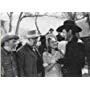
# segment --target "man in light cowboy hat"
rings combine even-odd
[[[9,33],[7,34],[3,36],[2,35],[1,42],[1,48],[2,46],[1,51],[1,60],[2,72],[2,76],[5,77],[14,77],[18,76],[17,68],[16,57],[14,51],[15,51],[17,39],[19,39],[19,37],[15,35],[13,35]]]
[[[30,30],[32,31],[28,31],[26,37],[28,40],[28,41],[21,49],[17,51],[18,62],[19,76],[22,77],[37,77],[38,75],[37,62],[38,58],[36,52],[35,53],[35,48],[34,48],[37,42],[37,38],[40,36],[36,30]]]
[[[84,43],[82,43],[78,41],[78,37],[75,35],[83,30],[78,26],[77,26],[75,22],[71,20],[67,20],[63,23],[65,24],[60,27],[60,31],[65,33],[65,37],[68,41],[67,45],[66,46],[66,50],[65,55],[63,61],[64,67],[62,68],[63,74],[63,76],[70,77],[81,77],[82,75],[82,71],[81,73],[83,66],[84,68],[85,62],[85,50]]]

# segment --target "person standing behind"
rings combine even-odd
[[[16,42],[18,38],[19,40],[19,37],[15,35],[7,34],[3,36],[1,40],[1,64],[2,72],[1,70],[2,74],[2,77],[17,77],[18,75],[17,67],[16,58],[14,51],[16,50]]]
[[[38,76],[37,67],[37,60],[38,58],[35,52],[35,50],[34,46],[35,46],[37,42],[37,37],[38,39],[39,35],[36,31],[37,30],[30,30],[32,31],[28,31],[26,37],[28,40],[28,42],[18,50],[17,51],[17,55],[18,59],[17,57],[18,61],[17,59],[18,63],[19,77],[37,77]]]

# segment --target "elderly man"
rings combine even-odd
[[[40,55],[37,49],[36,48],[37,38],[41,35],[38,34],[36,30],[31,30],[33,31],[28,31],[28,32],[26,36],[26,37],[28,40],[28,42],[21,48],[17,51],[18,66],[19,74],[20,77],[37,77],[40,73],[41,70],[38,70],[42,68],[37,66],[42,66],[40,65],[42,64],[38,63],[38,58],[39,56],[40,57]],[[39,58],[39,60],[39,61],[42,59]]]
[[[1,47],[2,45],[1,52],[1,65],[2,69],[1,74],[2,72],[2,77],[14,77],[18,76],[17,69],[16,61],[16,57],[14,52],[16,48],[16,42],[18,38],[19,40],[19,37],[15,35],[6,34],[6,35],[2,37],[1,42]]]

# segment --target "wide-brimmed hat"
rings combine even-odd
[[[35,30],[31,30],[27,32],[26,37],[27,38],[36,38],[40,36],[42,34],[37,33],[39,32]]]
[[[61,26],[59,27],[58,27],[56,31],[58,32],[62,32],[62,31],[64,28],[67,32],[68,31],[71,29],[74,33],[78,33],[82,31],[82,29],[78,26],[76,25],[75,21],[71,20],[67,20],[63,22],[65,23]]]
[[[20,38],[16,35],[10,34],[9,33],[4,35],[1,37],[1,45],[2,45],[7,41],[14,39],[16,40]]]

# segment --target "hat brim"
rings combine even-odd
[[[82,30],[79,26],[75,25],[71,26],[67,25],[63,25],[59,27],[58,27],[56,31],[58,32],[62,32],[64,28],[67,32],[68,31],[71,29],[74,33],[78,33],[82,31]]]
[[[63,25],[59,27],[58,27],[56,31],[58,32],[62,32],[63,29],[65,29],[65,26]]]
[[[81,32],[82,30],[79,26],[75,25],[71,27],[72,32],[77,33]]]
[[[39,35],[35,35],[37,36],[33,35],[26,35],[26,38],[37,38],[41,36]]]

